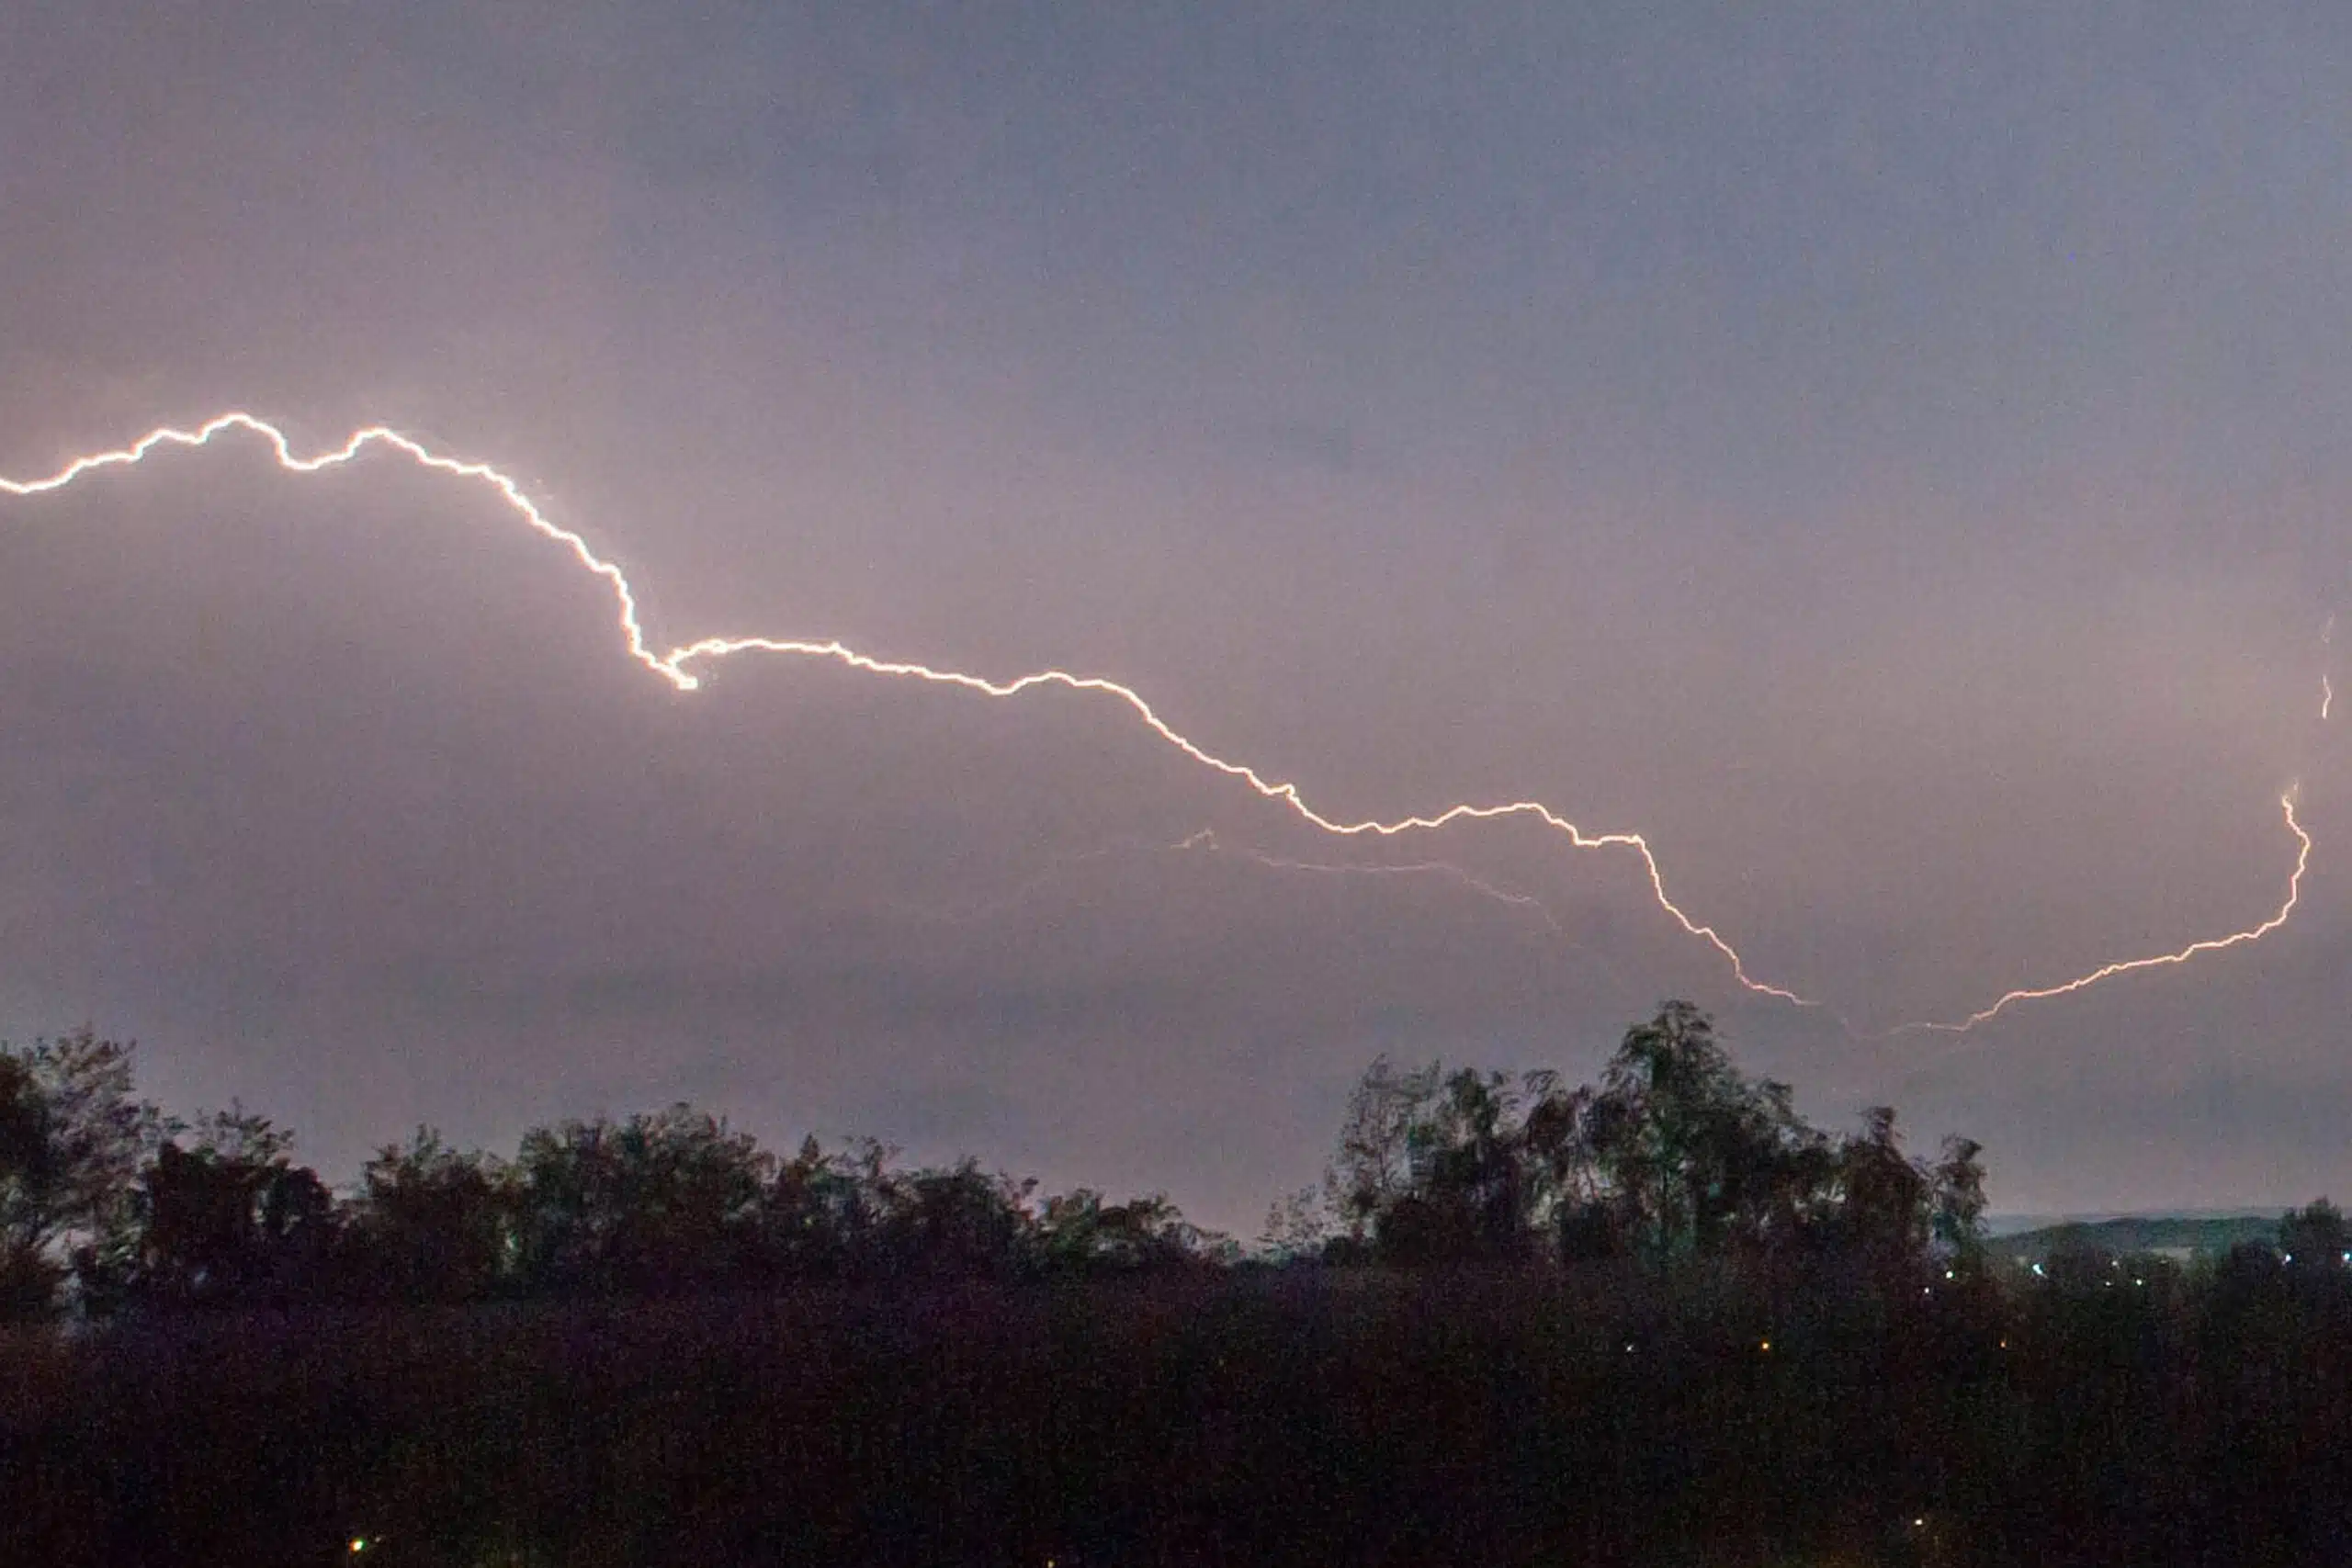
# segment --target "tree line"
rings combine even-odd
[[[70,1302],[92,1317],[145,1311],[354,1303],[435,1303],[531,1298],[650,1297],[746,1290],[792,1281],[1131,1272],[1209,1266],[1232,1249],[1157,1194],[1116,1203],[1088,1188],[1051,1196],[967,1160],[945,1168],[907,1168],[870,1139],[825,1149],[813,1136],[782,1157],[719,1118],[684,1104],[619,1119],[570,1120],[527,1131],[512,1158],[452,1147],[430,1128],[376,1152],[351,1190],[339,1193],[293,1156],[291,1134],[241,1107],[185,1122],[133,1094],[131,1047],[84,1031],[59,1040],[0,1048],[0,1316],[45,1317]]]
[[[1742,1073],[1697,1010],[1675,1003],[1629,1030],[1592,1081],[1374,1060],[1348,1095],[1324,1181],[1279,1203],[1253,1250],[1190,1226],[1166,1200],[1047,1194],[968,1162],[909,1169],[871,1142],[777,1155],[693,1108],[538,1127],[504,1156],[457,1150],[427,1132],[383,1150],[341,1191],[296,1161],[285,1132],[243,1108],[182,1122],[136,1096],[130,1050],[89,1033],[0,1051],[0,1285],[16,1317],[78,1311],[105,1321],[85,1335],[0,1332],[0,1557],[51,1562],[340,1562],[363,1536],[386,1562],[1083,1561],[2340,1562],[2352,1534],[2352,1226],[2324,1201],[2286,1216],[2275,1235],[2185,1263],[2061,1235],[1996,1269],[1984,1239],[1981,1151],[1958,1138],[1916,1158],[1883,1108],[1835,1133],[1807,1124],[1786,1086]],[[244,1311],[498,1302],[571,1303],[546,1311]]]
[[[1653,1019],[1630,1028],[1597,1084],[1568,1087],[1556,1073],[1403,1067],[1377,1059],[1353,1089],[1324,1185],[1293,1195],[1269,1217],[1269,1237],[1284,1249],[1400,1264],[1629,1258],[1655,1263],[1701,1257],[1792,1259],[1831,1255],[1900,1272],[1935,1258],[1973,1264],[1981,1249],[1985,1202],[1980,1145],[1951,1136],[1933,1163],[1903,1153],[1892,1107],[1868,1109],[1857,1132],[1839,1137],[1810,1125],[1795,1111],[1790,1085],[1743,1075],[1716,1037],[1711,1019],[1687,1002],[1668,1002]]]
[[[1054,1195],[975,1163],[907,1169],[870,1139],[826,1149],[813,1136],[785,1156],[694,1107],[536,1127],[509,1158],[452,1147],[428,1128],[379,1150],[342,1193],[294,1158],[290,1134],[242,1106],[184,1122],[134,1093],[132,1047],[83,1032],[0,1052],[0,1314],[38,1318],[71,1302],[86,1314],[334,1302],[447,1303],[522,1298],[653,1296],[754,1289],[790,1281],[1032,1277],[1218,1268],[1247,1260],[1396,1266],[1834,1255],[1901,1273],[1935,1257],[1973,1258],[1984,1204],[1978,1145],[1951,1138],[1932,1165],[1901,1152],[1892,1109],[1871,1110],[1856,1134],[1834,1138],[1795,1114],[1789,1086],[1742,1075],[1699,1010],[1675,1001],[1627,1032],[1598,1083],[1569,1088],[1557,1075],[1373,1064],[1352,1089],[1324,1183],[1276,1205],[1255,1253],[1193,1224],[1161,1194],[1116,1202],[1088,1188]]]

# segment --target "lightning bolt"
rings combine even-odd
[[[2017,1003],[2051,998],[2072,994],[2118,976],[2149,969],[2187,964],[2197,956],[2254,942],[2285,924],[2299,903],[2301,886],[2313,846],[2312,838],[2298,820],[2295,810],[2296,791],[2291,788],[2279,798],[2286,825],[2299,845],[2285,899],[2276,912],[2259,924],[2221,937],[2194,942],[2174,953],[2110,963],[2073,979],[2045,987],[2011,990],[1959,1023],[1907,1023],[1891,1032],[1926,1032],[1963,1034],[1988,1021]]]
[[[2319,638],[2323,650],[2322,684],[2322,701],[2317,716],[2322,723],[2329,721],[2334,697],[2332,680],[2332,643],[2337,617],[2331,613],[2324,623]]]
[[[666,660],[653,655],[645,638],[633,588],[619,566],[597,555],[582,536],[550,522],[514,479],[487,463],[458,459],[435,453],[415,440],[387,426],[374,425],[354,432],[340,447],[306,457],[296,457],[288,434],[273,424],[242,410],[220,414],[193,430],[164,426],[152,431],[127,447],[77,457],[52,476],[23,482],[0,477],[0,492],[23,499],[61,491],[90,473],[139,464],[159,447],[201,448],[224,433],[242,429],[267,442],[280,468],[299,474],[312,474],[348,464],[369,447],[379,445],[399,452],[424,468],[487,484],[535,531],[566,547],[585,570],[608,582],[617,604],[617,620],[631,658],[682,690],[692,691],[697,682]]]
[[[699,684],[686,665],[752,652],[827,659],[862,671],[949,685],[1001,700],[1046,686],[1098,694],[1125,705],[1148,729],[1196,763],[1235,779],[1326,833],[1340,837],[1392,837],[1442,829],[1456,822],[1532,818],[1565,837],[1577,850],[1621,848],[1632,851],[1640,860],[1656,902],[1685,932],[1708,943],[1721,955],[1742,988],[1804,1007],[1819,1005],[1792,990],[1753,977],[1739,953],[1712,926],[1695,920],[1668,895],[1657,857],[1642,834],[1621,831],[1590,834],[1542,802],[1529,799],[1494,805],[1457,804],[1434,814],[1350,821],[1328,816],[1307,803],[1295,783],[1271,779],[1255,768],[1213,753],[1169,724],[1136,690],[1115,681],[1051,668],[1002,682],[909,661],[876,659],[834,640],[818,641],[761,637],[707,637],[650,662],[686,691]]]
[[[1462,823],[1523,818],[1541,824],[1579,850],[1623,849],[1639,860],[1656,904],[1682,931],[1713,948],[1744,990],[1809,1009],[1822,1005],[1750,974],[1740,953],[1711,925],[1697,920],[1669,897],[1657,856],[1641,833],[1587,831],[1541,801],[1526,799],[1487,805],[1459,803],[1428,814],[1352,820],[1329,816],[1306,802],[1297,785],[1211,751],[1168,723],[1136,689],[1108,678],[1048,669],[1001,681],[916,662],[876,658],[840,642],[757,636],[707,637],[656,654],[645,634],[637,595],[626,573],[579,534],[550,520],[514,478],[488,463],[447,456],[387,425],[355,430],[340,446],[300,457],[283,429],[245,411],[231,411],[190,429],[162,425],[124,447],[75,457],[54,474],[25,481],[0,478],[0,494],[27,499],[57,491],[93,473],[136,465],[162,448],[201,448],[227,432],[245,432],[265,441],[281,469],[306,476],[347,465],[372,447],[383,446],[430,470],[488,486],[531,529],[569,551],[582,568],[605,582],[614,595],[616,622],[629,658],[681,693],[695,692],[704,679],[693,670],[741,654],[758,653],[828,660],[867,673],[946,685],[999,700],[1049,687],[1102,696],[1123,705],[1150,732],[1198,765],[1239,782],[1326,834],[1340,838],[1391,839]],[[1964,1033],[2017,1003],[2072,993],[2114,976],[2253,942],[2283,924],[2295,907],[2312,842],[2294,816],[2292,791],[2282,799],[2288,826],[2301,846],[2285,904],[2258,927],[2193,943],[2177,953],[2114,963],[2058,986],[2009,992],[1959,1024],[1909,1024],[1903,1028]],[[1429,863],[1381,868],[1396,874],[1435,869]],[[1516,903],[1524,897],[1477,885],[1487,894]]]
[[[826,660],[865,672],[952,686],[1001,700],[1047,686],[1102,695],[1124,705],[1155,735],[1197,763],[1242,783],[1325,832],[1340,837],[1390,837],[1443,828],[1455,822],[1524,818],[1539,821],[1579,849],[1625,848],[1638,856],[1657,904],[1684,931],[1714,948],[1743,988],[1802,1006],[1815,1006],[1796,992],[1753,978],[1737,951],[1713,928],[1694,919],[1668,896],[1657,860],[1641,834],[1627,832],[1589,833],[1540,801],[1523,800],[1494,805],[1457,804],[1433,815],[1349,821],[1327,816],[1307,804],[1295,784],[1215,754],[1170,725],[1135,689],[1114,680],[1051,668],[1002,682],[915,662],[877,659],[838,642],[755,636],[707,637],[657,656],[646,637],[634,589],[620,566],[597,553],[583,536],[550,521],[514,479],[488,463],[447,457],[388,426],[373,425],[354,432],[341,446],[306,457],[296,455],[289,437],[277,426],[247,412],[232,410],[194,428],[158,427],[126,447],[75,457],[52,476],[23,481],[0,479],[0,492],[25,498],[56,491],[94,472],[137,464],[162,446],[198,448],[230,431],[246,431],[267,443],[281,468],[309,475],[347,464],[373,446],[399,451],[422,468],[488,485],[534,530],[568,549],[582,568],[606,581],[615,595],[618,623],[629,657],[682,692],[695,691],[703,680],[687,668],[748,652]]]
[[[2332,669],[2324,666],[2322,675],[2323,698],[2318,716],[2322,723],[2329,720],[2333,701]],[[2319,637],[2324,649],[2332,649],[2332,639],[2337,618],[2332,614],[2326,618]],[[2328,662],[2332,665],[2332,652]]]

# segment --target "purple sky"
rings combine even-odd
[[[88,1021],[143,1042],[148,1087],[186,1110],[237,1097],[289,1122],[332,1175],[419,1120],[497,1145],[532,1121],[695,1098],[770,1137],[866,1131],[926,1159],[965,1151],[1056,1183],[1166,1190],[1200,1219],[1252,1232],[1268,1199],[1318,1172],[1349,1082],[1375,1052],[1586,1073],[1663,996],[1690,996],[1825,1122],[1892,1099],[1919,1142],[1959,1129],[1987,1144],[1998,1208],[2070,1210],[2351,1197],[2351,776],[2340,728],[2317,723],[2327,617],[2352,611],[2352,22],[2314,6],[1482,6],[1431,25],[1427,6],[122,6],[27,0],[0,16],[0,472],[25,478],[164,423],[248,406],[316,446],[376,420],[504,468],[630,573],[655,644],[763,631],[1004,678],[1054,665],[1130,682],[1186,734],[1351,818],[1535,795],[1591,829],[1646,833],[1678,901],[1737,943],[1757,976],[1835,1004],[1854,1028],[1750,996],[1652,903],[1637,861],[1506,823],[1371,847],[1338,844],[1159,743],[1114,703],[1052,691],[1001,704],[797,660],[733,660],[684,696],[626,660],[606,590],[483,491],[381,457],[300,479],[233,440],[0,508],[0,1028],[15,1039]],[[1879,1032],[2261,921],[2294,859],[2276,803],[2291,780],[2317,847],[2295,919],[2260,944],[2012,1010],[1962,1040]],[[1302,873],[1266,860],[1446,861],[1549,914],[1442,875]]]

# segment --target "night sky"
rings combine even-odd
[[[1052,666],[1127,682],[1184,735],[1351,819],[1534,796],[1589,830],[1646,834],[1674,899],[1813,1010],[1752,994],[1654,903],[1639,859],[1511,821],[1341,841],[1163,744],[1114,699],[1049,689],[1002,702],[797,658],[740,656],[684,694],[627,658],[610,590],[479,486],[382,455],[298,478],[239,437],[0,506],[0,1034],[19,1041],[81,1024],[141,1041],[143,1087],[184,1111],[243,1098],[335,1178],[420,1121],[497,1146],[536,1121],[694,1099],[772,1140],[845,1134],[1119,1191],[1164,1189],[1199,1220],[1240,1230],[1322,1168],[1348,1085],[1375,1053],[1592,1074],[1629,1021],[1686,996],[1824,1122],[1892,1100],[1919,1146],[1953,1129],[1986,1144],[1996,1209],[2051,1212],[2352,1198],[2352,756],[2321,694],[2352,623],[2352,20],[2324,6],[1179,5],[14,4],[0,10],[0,473],[25,479],[153,428],[248,407],[314,449],[376,421],[501,469],[628,573],[654,647],[763,632],[1001,679]],[[2292,919],[2259,942],[2009,1010],[1965,1036],[1886,1032],[2266,920],[2296,860],[2278,797],[2293,783],[2316,849]]]

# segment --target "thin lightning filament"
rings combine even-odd
[[[2222,937],[2194,942],[2173,953],[2110,963],[2072,979],[2045,987],[2013,989],[1958,1023],[1917,1023],[1901,1026],[1895,1032],[1921,1031],[1962,1034],[1990,1021],[2016,1003],[2052,998],[2080,991],[2110,978],[2147,969],[2185,964],[2199,955],[2255,942],[2285,924],[2299,903],[2301,887],[2314,843],[2296,817],[2293,789],[2279,797],[2285,823],[2299,847],[2285,898],[2276,912],[2259,924]]]

